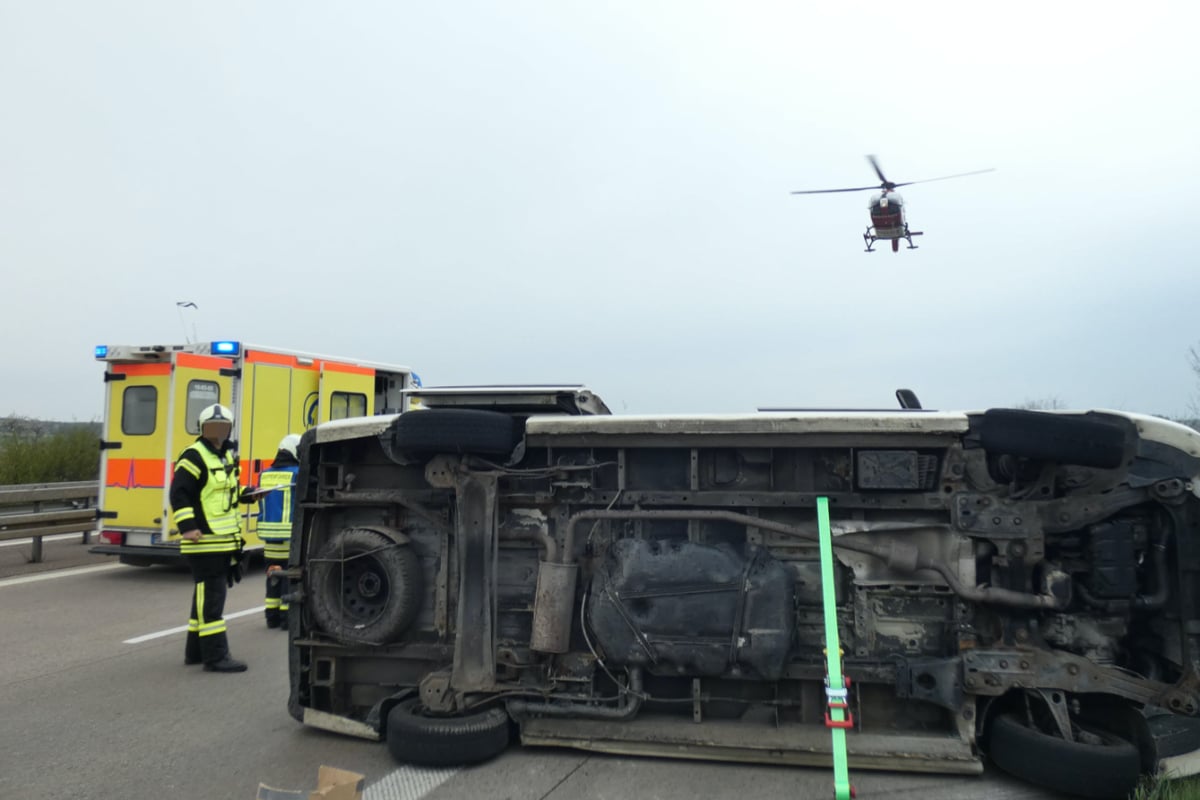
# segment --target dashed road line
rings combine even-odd
[[[437,769],[410,767],[402,767],[380,779],[366,788],[363,795],[363,800],[418,800],[448,780],[460,770],[456,769]]]

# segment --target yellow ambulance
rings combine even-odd
[[[318,424],[332,420],[405,411],[407,392],[420,381],[408,367],[313,354],[226,340],[200,343],[142,346],[102,345],[95,348],[95,358],[105,364],[105,405],[101,450],[99,510],[100,542],[91,552],[118,556],[123,563],[141,566],[180,560],[178,531],[171,524],[168,493],[176,458],[198,435],[198,411],[216,402],[234,411],[235,424],[231,438],[237,443],[242,484],[257,485],[259,473],[271,466],[280,440],[289,433],[301,433]],[[247,552],[261,551],[262,545],[256,534],[255,506],[251,506],[243,525]]]

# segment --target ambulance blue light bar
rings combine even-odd
[[[236,341],[214,341],[211,345],[211,353],[215,355],[230,355],[237,356],[240,352],[240,343]]]
[[[95,354],[95,358],[100,359],[106,358],[107,356],[108,349],[106,345],[95,346],[94,352]]]

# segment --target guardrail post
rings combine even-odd
[[[82,536],[82,544],[86,545],[90,544],[92,529],[89,528],[83,531]],[[83,499],[83,508],[87,509],[92,507],[91,497]]]
[[[43,559],[42,537],[35,535],[32,539],[32,554],[31,563],[41,563]],[[34,513],[40,513],[42,509],[42,503],[36,499],[33,503]]]

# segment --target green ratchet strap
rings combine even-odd
[[[850,800],[855,794],[849,782],[846,741],[846,730],[854,726],[853,714],[849,711],[848,696],[849,678],[844,678],[842,671],[842,652],[839,639],[833,567],[832,537],[827,497],[818,497],[816,502],[818,521],[825,635],[827,709],[825,713],[825,724],[831,730],[835,800]]]

